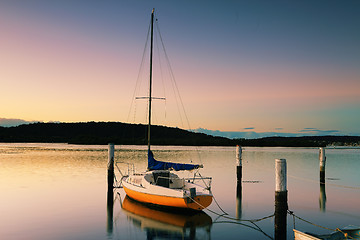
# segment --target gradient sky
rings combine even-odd
[[[301,1],[139,1],[74,1],[18,0],[0,2],[0,82],[0,118],[23,119],[27,121],[60,121],[67,122],[90,121],[129,121],[129,111],[143,53],[152,8],[156,8],[156,15],[172,68],[190,123],[190,127],[226,131],[291,132],[337,131],[343,134],[360,135],[360,1],[305,0]],[[169,116],[167,125],[178,126]],[[172,106],[166,104],[167,110]]]

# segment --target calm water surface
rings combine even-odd
[[[227,214],[225,218],[217,216],[223,212],[214,201],[207,211],[194,215],[176,213],[149,208],[128,199],[122,189],[115,191],[112,205],[107,193],[107,146],[90,146],[59,144],[0,144],[0,239],[232,239],[273,239],[275,235],[275,217],[270,217],[253,224],[245,220],[260,219],[274,214],[275,186],[275,158],[283,158],[287,159],[288,183],[288,208],[301,218],[330,229],[352,225],[360,226],[360,149],[326,149],[326,186],[321,188],[319,182],[318,148],[243,148],[243,176],[241,185],[237,185],[235,154],[235,147],[154,147],[153,151],[158,160],[171,160],[200,163],[205,165],[200,174],[213,177],[212,190],[217,202]],[[138,170],[146,170],[146,151],[144,146],[116,146],[115,159],[119,161],[133,163]],[[331,232],[300,220],[287,215],[283,228],[288,239],[293,239],[294,223],[297,230],[323,234]]]

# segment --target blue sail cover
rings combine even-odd
[[[153,154],[151,150],[148,150],[148,170],[173,170],[177,171],[184,170],[191,170],[196,169],[200,167],[200,165],[186,164],[179,163],[175,163],[159,161],[155,160]]]

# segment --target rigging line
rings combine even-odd
[[[344,188],[353,189],[360,190],[360,187],[355,187],[342,185],[336,184],[325,182],[326,185],[339,187]],[[295,179],[311,182],[318,183],[320,182],[315,180],[303,178],[302,177],[298,177],[293,175],[287,174],[289,176]]]
[[[287,172],[287,176],[288,176],[294,179],[301,180],[308,182],[316,183],[320,183],[320,181],[306,178],[295,176],[288,173]],[[349,186],[336,184],[330,183],[327,182],[329,181],[325,181],[325,184],[329,186],[333,186],[343,188],[351,189],[360,190],[360,187]],[[273,172],[273,170],[270,170],[266,168],[263,168],[263,170],[269,172]]]
[[[158,38],[159,33],[157,25],[155,24],[155,34],[156,42],[155,40],[157,51],[158,59],[159,63],[160,73],[162,83],[164,99],[166,100],[166,89],[165,86],[163,73],[162,64],[162,59],[160,54],[159,41],[157,40]],[[163,125],[166,125],[166,101],[165,102],[165,124]]]
[[[352,189],[360,190],[360,187],[356,187],[341,185],[329,183],[326,182],[325,184],[331,186],[339,187],[343,188]]]
[[[136,114],[137,110],[137,101],[136,100],[134,101],[133,99],[133,102],[135,102],[134,110],[133,121],[135,123]],[[131,107],[130,110],[131,112]]]
[[[127,119],[128,122],[131,111],[133,103],[135,100],[135,96],[140,87],[141,83],[140,79],[140,75],[141,75],[145,60],[146,51],[148,47],[149,38],[151,25],[151,21],[148,27],[148,30],[147,35],[143,52],[142,57],[141,63],[139,69],[137,78],[134,91],[133,94],[131,103],[130,108]],[[135,116],[134,117],[135,119]]]
[[[170,78],[172,84],[176,102],[178,108],[180,120],[181,120],[181,124],[184,126],[182,119],[182,115],[180,111],[180,108],[178,102],[178,98],[180,102],[186,119],[187,119],[187,116],[184,107],[175,79],[171,66],[166,50],[162,37],[160,30],[160,28],[158,22],[156,22],[156,24],[160,39],[161,43],[163,49],[166,62],[169,70]],[[189,123],[188,119],[187,122],[188,126],[190,126]]]
[[[167,54],[160,30],[160,28],[158,23],[156,20],[156,27],[158,31],[161,42],[165,57],[169,70],[171,82],[173,86],[173,89],[177,106],[181,123],[184,126],[182,118],[182,113],[181,115],[180,108],[178,102],[178,98],[181,104],[183,113],[185,117],[188,129],[190,130],[193,128],[191,128],[189,120],[187,116],[183,102],[175,79],[174,73],[173,73],[169,58]],[[202,160],[200,154],[198,150],[198,148],[196,148],[196,151],[201,164],[202,164]],[[176,92],[175,91],[176,88]]]
[[[171,78],[173,81],[175,88],[177,92],[178,97],[181,104],[182,110],[184,114],[186,121],[188,129],[191,129],[190,123],[187,116],[185,109],[180,93],[179,89],[175,80],[175,76],[174,75],[171,67],[170,62],[166,53],[165,53],[167,61],[168,61],[169,66],[172,78]]]
[[[157,25],[155,25],[155,30],[157,34],[155,34],[156,39],[155,43],[156,43],[156,47],[158,51],[157,51],[159,62],[160,71],[162,83],[163,85],[163,92],[165,99],[166,97],[166,91],[164,79],[162,65],[162,59],[160,54],[159,41],[157,39],[158,39],[158,35],[160,35]]]

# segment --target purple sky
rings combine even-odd
[[[156,16],[191,128],[201,128],[224,131],[296,133],[320,131],[335,131],[339,133],[360,135],[360,1],[151,1],[0,1],[0,77],[1,81],[0,98],[1,103],[0,118],[31,121],[110,121],[133,122],[133,112],[129,111],[143,53],[152,8],[156,8]],[[162,110],[154,113],[154,123],[190,128],[177,123],[176,106],[169,101],[154,104]],[[134,105],[137,116],[134,122],[144,122],[146,105],[140,101]],[[154,88],[162,80],[161,73],[154,72]],[[144,67],[143,74],[146,80],[148,69]],[[159,96],[163,94],[162,90],[155,93]],[[172,95],[170,89],[165,95]]]

